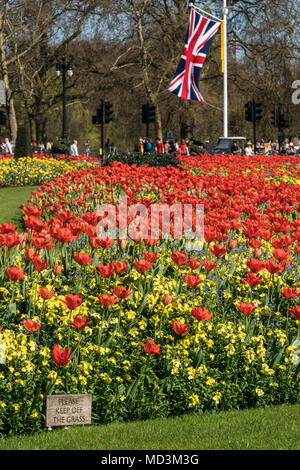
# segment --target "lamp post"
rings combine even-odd
[[[66,62],[66,58],[64,55],[61,62],[56,64],[56,76],[58,77],[62,76],[63,94],[63,101],[62,122],[62,139],[67,139],[67,129],[66,108],[66,75],[67,75],[72,78],[73,72],[71,64]]]

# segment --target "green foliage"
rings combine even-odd
[[[121,162],[125,164],[133,165],[133,164],[138,166],[147,165],[151,167],[164,167],[171,166],[176,167],[181,164],[176,156],[172,154],[167,154],[151,152],[152,153],[131,153],[115,154],[109,155],[106,159],[104,163],[105,166],[109,165],[113,162]]]
[[[32,150],[30,138],[30,133],[28,127],[25,125],[23,125],[18,127],[15,149],[14,154],[15,154],[15,158],[19,158],[31,156],[32,154]]]
[[[53,143],[52,152],[53,155],[68,155],[69,153],[69,149],[70,147],[67,140],[63,139],[58,139]]]

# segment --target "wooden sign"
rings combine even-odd
[[[46,403],[46,427],[61,426],[76,425],[91,424],[92,394],[71,394],[69,395],[48,395]]]

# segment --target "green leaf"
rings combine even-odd
[[[202,361],[203,357],[203,353],[202,348],[199,348],[195,354],[193,364],[194,368],[200,367],[199,366]]]
[[[282,357],[283,353],[285,349],[286,348],[282,348],[277,355],[276,355],[272,365],[272,369],[274,369],[279,363]]]
[[[140,379],[140,377],[137,377],[128,388],[126,396],[127,396],[128,400],[132,400],[134,397],[137,391],[137,389]]]
[[[143,299],[138,309],[137,308],[137,313],[140,314],[143,310],[145,306],[147,301],[148,294],[147,292]]]

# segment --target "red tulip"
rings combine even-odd
[[[281,294],[288,299],[295,297],[298,297],[300,294],[297,293],[297,288],[290,288],[286,286],[284,286],[283,289],[283,291],[281,291]]]
[[[23,205],[20,206],[20,208],[22,208],[26,216],[27,214],[28,218],[30,216],[35,216],[37,217],[41,216],[43,212],[43,208],[39,208],[33,204],[29,204],[27,207]]]
[[[21,237],[16,233],[8,233],[3,235],[2,234],[3,240],[3,244],[10,248],[19,244],[21,240]]]
[[[153,340],[151,339],[147,339],[147,341],[146,345],[142,343],[140,343],[144,348],[147,354],[152,355],[156,354],[160,354],[160,344],[155,344]]]
[[[209,247],[210,252],[215,256],[218,257],[218,258],[223,256],[226,252],[227,251],[227,247],[219,244],[214,244],[213,247]]]
[[[189,267],[193,270],[195,270],[199,268],[201,264],[201,260],[200,262],[199,260],[194,258],[190,258],[188,261],[188,263]]]
[[[200,321],[208,320],[214,315],[208,311],[205,307],[193,307],[191,312],[193,317]]]
[[[176,334],[181,335],[182,335],[189,332],[188,325],[189,324],[184,324],[177,321],[173,321],[172,324],[173,329]]]
[[[290,254],[285,251],[285,250],[278,248],[273,250],[273,254],[274,258],[281,263],[285,262],[290,258]]]
[[[180,266],[186,263],[187,261],[187,256],[185,252],[175,251],[172,255],[172,259],[176,265]]]
[[[25,274],[23,269],[22,269],[18,267],[14,266],[12,267],[7,267],[6,272],[6,276],[7,274],[8,278],[14,281],[17,281],[23,278]]]
[[[148,270],[152,267],[153,263],[144,259],[140,259],[142,260],[134,260],[133,263],[136,270],[140,272],[144,272]]]
[[[158,258],[158,253],[156,252],[150,252],[144,251],[143,254],[144,259],[152,263],[154,263]]]
[[[98,264],[98,268],[96,268],[96,270],[102,277],[107,278],[111,276],[114,272],[114,268],[112,264],[104,265],[101,263]]]
[[[282,272],[285,268],[285,266],[284,265],[280,263],[276,263],[274,259],[267,259],[265,262],[265,268],[272,274]]]
[[[92,262],[94,258],[91,258],[89,254],[87,253],[80,253],[76,252],[73,256],[74,260],[80,265],[82,266],[87,265]]]
[[[41,327],[41,322],[35,321],[31,319],[24,319],[23,322],[24,326],[27,331],[34,332],[38,331]]]
[[[254,251],[254,257],[259,258],[262,254],[262,249],[260,248],[255,248]]]
[[[116,260],[111,263],[115,272],[119,274],[125,272],[128,268],[128,264],[126,262],[122,262],[118,260]]]
[[[33,264],[35,268],[38,272],[40,272],[44,270],[49,267],[49,264],[47,264],[47,260],[42,260],[39,255],[34,255],[31,259],[31,261]]]
[[[185,279],[187,284],[191,287],[195,287],[201,283],[202,281],[199,275],[194,276],[190,274],[188,274]]]
[[[49,299],[53,297],[54,293],[54,291],[49,289],[46,287],[40,287],[39,290],[39,295],[44,299]]]
[[[62,266],[57,264],[56,264],[53,269],[53,271],[54,275],[58,275],[60,274],[62,270]]]
[[[254,303],[243,303],[241,302],[238,308],[238,310],[239,310],[246,316],[250,315],[257,307]]]
[[[295,305],[294,309],[290,308],[289,311],[292,316],[294,316],[295,319],[300,320],[300,305]]]
[[[72,231],[68,228],[60,227],[55,227],[52,233],[53,238],[54,238],[62,243],[66,243],[71,241],[75,239],[77,237],[73,235]]]
[[[63,366],[68,364],[73,358],[74,357],[69,358],[69,356],[71,351],[69,347],[67,347],[63,350],[61,349],[59,345],[55,344],[53,348],[53,353],[52,353],[55,363],[59,366]]]
[[[216,267],[216,263],[210,260],[204,259],[203,261],[203,265],[205,269],[205,270],[209,272],[210,271]]]
[[[163,304],[166,306],[172,303],[173,301],[173,297],[169,294],[164,294],[163,299]]]
[[[98,297],[101,304],[101,305],[106,306],[110,306],[118,302],[118,298],[115,297],[111,295],[107,294],[99,294],[99,296]]]
[[[73,310],[79,307],[82,303],[82,297],[80,294],[76,294],[74,295],[70,293],[68,293],[65,298],[65,300],[61,299],[58,299],[62,302],[70,309]]]
[[[120,285],[116,287],[113,292],[115,296],[122,299],[126,298],[130,296],[131,292],[130,288],[126,289],[124,286],[120,286]]]
[[[86,315],[82,316],[78,315],[74,315],[76,316],[73,316],[73,321],[68,323],[73,326],[77,329],[82,329],[86,326],[93,323],[91,321],[87,321],[87,317]]]
[[[265,268],[265,266],[264,262],[259,259],[253,258],[249,258],[246,263],[247,267],[254,273],[257,273],[261,271]]]
[[[247,278],[243,278],[241,279],[251,287],[253,287],[259,285],[262,281],[263,280],[262,277],[259,277],[255,276],[255,274],[251,272],[247,274]]]
[[[237,240],[233,239],[232,239],[228,242],[229,248],[233,249],[236,248],[238,243]]]
[[[114,240],[110,238],[106,237],[102,237],[104,238],[99,238],[99,245],[97,245],[103,247],[101,248],[106,248],[110,246],[114,243]]]

